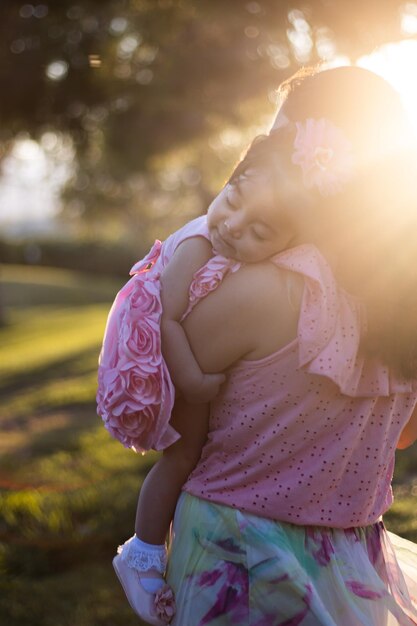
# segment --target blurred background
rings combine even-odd
[[[128,606],[110,565],[117,545],[132,534],[137,491],[156,455],[138,456],[111,439],[95,412],[96,366],[107,313],[115,293],[126,279],[130,266],[145,253],[156,237],[163,238],[191,218],[204,212],[251,137],[269,129],[277,107],[277,85],[301,66],[322,63],[328,66],[357,63],[384,75],[399,91],[417,129],[417,3],[391,0],[292,0],[199,0],[63,0],[59,2],[0,0],[0,618],[1,626],[127,626],[140,623]],[[388,528],[417,541],[415,506],[417,487],[417,454],[413,448],[399,453],[395,481],[396,503],[386,518]]]

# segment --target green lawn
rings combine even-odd
[[[6,301],[8,324],[0,330],[0,430],[0,623],[9,626],[136,626],[140,623],[128,606],[110,564],[117,545],[131,535],[138,488],[156,455],[137,456],[110,438],[95,412],[96,369],[101,340],[111,299],[119,287],[117,283],[81,276],[71,272],[36,268],[3,267],[1,271],[3,297]],[[417,488],[417,462],[415,449],[398,453],[395,490],[399,497],[385,520],[389,529],[417,541],[417,519],[415,515]]]
[[[109,306],[120,284],[63,271],[37,268],[2,267],[2,297],[6,303],[7,325],[0,330],[0,430],[0,623],[9,626],[99,626],[136,625],[140,623],[128,606],[111,565],[117,545],[132,534],[137,493],[144,476],[156,457],[152,454],[141,457],[126,449],[110,437],[95,412],[96,373],[98,356]]]

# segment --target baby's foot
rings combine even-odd
[[[140,581],[144,589],[149,593],[155,594],[159,589],[166,585],[166,582],[161,573],[156,570],[152,568],[146,571],[141,571],[137,570]]]
[[[136,569],[129,566],[122,556],[123,551],[113,558],[113,566],[123,588],[130,605],[137,615],[145,621],[154,626],[165,626],[169,624],[175,614],[175,603],[174,594],[171,588],[156,570],[149,570],[145,572],[140,572]]]

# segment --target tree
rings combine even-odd
[[[204,162],[204,151],[212,167],[213,157],[207,144],[208,138],[226,126],[245,127],[255,112],[273,111],[267,100],[281,81],[300,65],[317,62],[337,52],[358,56],[380,43],[400,36],[401,1],[309,0],[298,5],[288,1],[158,0],[63,0],[58,3],[26,4],[22,1],[3,0],[0,6],[0,82],[2,89],[0,104],[0,141],[4,149],[23,130],[38,138],[47,129],[70,134],[76,148],[79,176],[67,194],[68,198],[81,197],[88,213],[120,211],[122,205],[129,214],[136,191],[135,184],[126,185],[139,172],[146,172],[151,187],[157,185],[157,178],[149,178],[163,156],[204,141],[193,156],[194,161]],[[207,189],[199,183],[195,187],[207,196]]]

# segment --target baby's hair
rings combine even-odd
[[[336,196],[324,197],[315,189],[310,190],[311,207],[331,237],[337,235],[341,242],[340,261],[350,272],[349,290],[363,300],[367,313],[367,330],[362,342],[363,351],[376,356],[406,378],[417,377],[417,195],[415,191],[417,176],[417,161],[414,134],[398,94],[386,81],[373,73],[358,67],[342,67],[324,71],[304,70],[283,83],[279,89],[282,101],[280,112],[290,123],[276,126],[269,135],[257,137],[230,176],[229,183],[235,183],[251,168],[279,172],[280,181],[286,176],[302,188],[301,169],[290,161],[294,149],[295,123],[311,119],[326,119],[342,130],[352,145],[355,168],[354,178]]]
[[[301,170],[291,162],[295,133],[294,125],[288,125],[272,131],[269,135],[259,135],[255,137],[241,159],[235,167],[227,182],[232,185],[238,185],[240,180],[250,172],[261,171],[269,176],[278,207],[282,194],[282,187],[292,185],[292,192],[295,202],[307,201],[302,184]],[[300,198],[303,193],[303,199]]]
[[[280,129],[272,132],[268,135],[260,135],[256,136],[249,146],[242,158],[237,164],[229,178],[228,183],[233,184],[235,183],[250,170],[268,170],[275,173],[288,162],[288,158],[294,139],[294,132],[288,127],[284,127]]]

